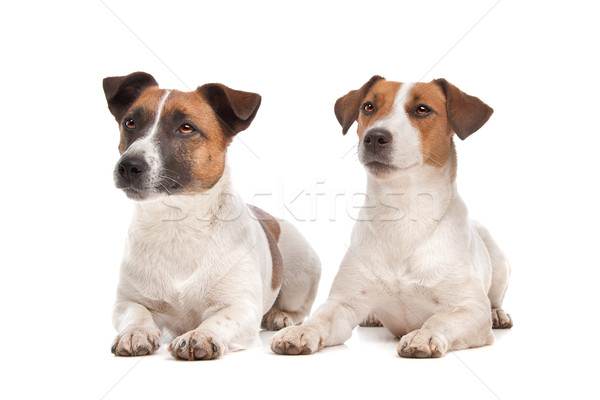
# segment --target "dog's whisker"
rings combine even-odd
[[[159,175],[160,178],[168,179],[168,180],[172,181],[177,184],[183,188],[184,187],[181,183],[174,179],[168,176],[164,175]]]
[[[160,183],[160,187],[161,186],[166,190],[169,195],[172,193],[169,191],[169,190],[164,184]]]

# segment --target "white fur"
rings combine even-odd
[[[401,355],[410,351],[417,356],[440,356],[449,350],[480,346],[493,343],[491,308],[500,309],[510,269],[502,253],[484,229],[468,219],[467,208],[458,194],[453,178],[456,156],[453,149],[445,168],[434,167],[423,162],[419,132],[410,122],[404,108],[411,86],[404,84],[398,92],[392,113],[375,125],[391,131],[394,157],[392,162],[398,169],[384,176],[368,175],[367,199],[352,232],[351,242],[334,282],[328,299],[303,326],[286,328],[275,335],[271,345],[274,352],[291,354],[313,352],[324,346],[341,344],[350,337],[354,327],[373,312],[393,334],[402,337],[398,350]]]

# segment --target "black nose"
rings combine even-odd
[[[364,146],[369,150],[375,152],[379,151],[386,146],[392,141],[392,136],[388,131],[384,130],[374,130],[367,132],[363,139]]]
[[[148,168],[148,165],[144,159],[140,158],[126,158],[122,159],[118,165],[118,174],[123,178],[132,183],[138,180],[142,175]]]

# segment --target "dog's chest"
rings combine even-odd
[[[359,266],[365,270],[362,274],[374,283],[373,292],[379,293],[375,313],[389,330],[399,335],[418,328],[433,314],[445,311],[451,307],[452,301],[442,294],[448,292],[447,285],[453,286],[461,279],[456,274],[457,270],[452,266],[456,261],[455,252],[450,244],[439,237],[438,232],[429,226],[410,221],[397,221],[393,223],[377,223],[375,230],[372,222],[360,230],[359,240],[353,241],[354,251],[360,259]]]
[[[142,303],[146,302],[151,311],[158,313],[179,314],[184,310],[197,309],[199,299],[203,298],[218,277],[218,272],[224,259],[221,248],[214,244],[216,233],[179,221],[168,221],[156,226],[132,226],[129,236],[122,268],[122,279],[135,289]],[[188,303],[195,302],[193,307]]]

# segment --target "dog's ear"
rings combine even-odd
[[[442,88],[446,98],[446,108],[448,119],[452,128],[459,138],[463,140],[483,126],[493,113],[493,109],[478,98],[465,93],[444,79],[442,78],[433,81]]]
[[[157,82],[150,74],[143,72],[135,72],[126,76],[108,77],[103,80],[103,87],[108,105],[110,111],[119,123],[124,115],[130,107],[141,94],[146,89],[151,86],[158,86]]]
[[[245,130],[249,126],[256,115],[261,103],[261,96],[255,93],[234,90],[224,85],[217,83],[206,84],[198,88],[197,91],[210,105],[222,123],[228,127],[233,135]]]
[[[354,122],[357,120],[363,98],[371,87],[379,80],[385,78],[375,75],[359,89],[350,91],[346,95],[339,98],[335,103],[334,110],[336,117],[342,128],[342,133],[345,135]]]

